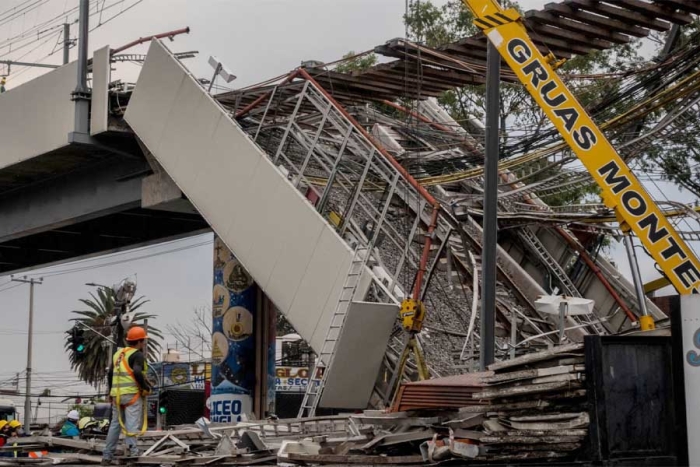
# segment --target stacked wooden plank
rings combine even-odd
[[[483,378],[488,388],[472,396],[481,401],[488,401],[486,417],[482,426],[484,434],[478,440],[483,451],[478,458],[489,459],[554,458],[569,457],[582,446],[590,421],[586,405],[586,392],[584,386],[584,357],[582,344],[573,344],[491,365],[489,368],[495,375]],[[479,407],[464,409],[468,411],[477,411]]]

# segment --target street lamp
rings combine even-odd
[[[214,68],[214,73],[209,85],[207,92],[210,94],[216,80],[217,76],[221,76],[227,84],[236,79],[236,76],[231,73],[226,68],[220,60],[214,56],[210,56],[208,62],[211,67]]]
[[[579,297],[571,297],[556,295],[545,295],[534,301],[536,310],[543,313],[555,315],[559,314],[560,323],[559,336],[559,343],[563,342],[564,336],[566,315],[571,316],[592,315],[595,301]]]

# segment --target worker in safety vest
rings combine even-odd
[[[133,327],[128,331],[126,339],[128,347],[119,350],[114,354],[112,364],[109,372],[110,392],[110,397],[112,404],[112,416],[102,460],[102,465],[110,465],[121,433],[125,433],[125,440],[129,450],[129,455],[135,457],[139,455],[135,437],[141,434],[145,429],[147,421],[144,413],[146,408],[144,398],[150,391],[150,386],[146,380],[147,364],[144,355],[147,343],[147,336],[145,330],[140,327]]]
[[[11,420],[7,426],[9,429],[9,434],[8,445],[17,446],[16,438],[24,436],[25,434],[22,423],[17,420]],[[16,449],[11,455],[14,457],[26,457],[26,454],[20,453]]]

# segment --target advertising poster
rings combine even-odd
[[[180,389],[205,390],[205,381],[210,379],[210,365],[205,362],[183,362],[179,363],[167,362],[155,362],[149,363],[147,376],[146,376],[154,390],[163,389]]]
[[[213,291],[212,362],[211,395],[209,399],[210,421],[220,423],[233,423],[241,420],[243,414],[250,418],[253,410],[253,396],[255,388],[255,334],[254,329],[257,293],[256,286],[248,273],[219,238],[215,236],[214,247],[214,278]]]
[[[285,366],[277,366],[276,371],[275,386],[276,392],[287,393],[304,393],[306,390],[310,380],[309,376],[310,372],[308,368],[293,367]],[[322,368],[318,368],[316,376],[313,380],[314,384],[318,386],[323,373]]]

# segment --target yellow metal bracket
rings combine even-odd
[[[410,298],[404,300],[401,305],[401,308],[399,312],[402,322],[403,327],[407,332],[414,333],[421,332],[426,313],[424,305],[420,300]]]
[[[644,284],[644,294],[648,294],[665,287],[672,284],[666,277],[661,277],[651,281]]]

